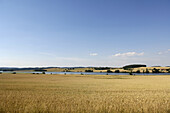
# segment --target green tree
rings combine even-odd
[[[114,73],[110,70],[107,70],[107,73]]]
[[[119,70],[115,70],[115,73],[119,73],[120,71]]]
[[[159,69],[154,68],[153,70],[152,68],[152,73],[160,73]]]
[[[146,72],[144,73],[149,73],[149,71],[146,67]]]
[[[136,73],[140,73],[140,70],[137,70]]]

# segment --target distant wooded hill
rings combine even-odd
[[[133,64],[131,65],[127,65],[122,68],[125,69],[125,70],[131,68],[135,68],[144,67],[148,67],[146,65],[140,64]]]

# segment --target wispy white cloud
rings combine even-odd
[[[159,55],[164,54],[162,52],[158,52]]]
[[[46,52],[39,52],[40,55],[52,56],[56,56],[54,54]]]
[[[144,52],[139,53],[133,52],[129,52],[125,53],[118,53],[112,56],[119,57],[124,57],[137,56],[143,56],[144,54]]]
[[[90,56],[97,56],[99,54],[97,53],[90,53]]]
[[[81,58],[71,57],[56,57],[56,60],[67,61],[84,61],[86,59]]]
[[[56,57],[55,60],[56,65],[61,66],[90,66],[90,63],[92,66],[92,63],[93,65],[92,60],[84,58],[74,57]]]
[[[158,52],[159,55],[170,53],[170,49],[165,50],[167,51]]]

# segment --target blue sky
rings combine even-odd
[[[0,0],[0,42],[1,40],[0,49],[0,66],[20,67],[53,66],[110,66],[115,67],[133,63],[141,63],[149,65],[147,66],[158,65],[165,66],[170,65],[170,48],[169,44],[170,40],[170,0]]]

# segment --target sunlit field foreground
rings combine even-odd
[[[23,113],[30,112],[28,113],[39,112],[49,112],[66,113],[70,112],[75,113],[101,113],[105,112],[114,113],[143,113],[141,112],[150,113],[170,113],[170,76],[130,76],[98,75],[48,75],[18,74],[0,74],[0,112],[5,112],[13,113],[18,112]]]

